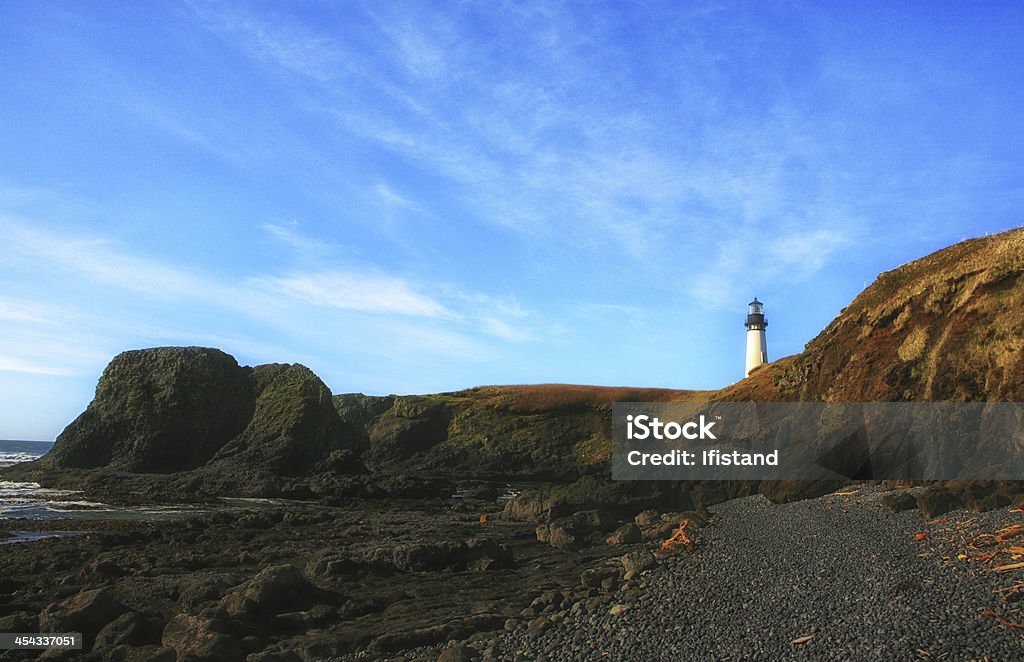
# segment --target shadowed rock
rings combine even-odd
[[[178,474],[173,481],[154,481],[142,486],[186,493],[250,494],[270,495],[288,492],[288,486],[275,482],[281,476],[306,476],[329,457],[336,466],[343,451],[352,447],[352,436],[336,413],[329,389],[306,366],[277,364],[241,368],[234,358],[216,349],[193,347],[167,347],[126,352],[117,356],[104,371],[88,409],[63,431],[51,452],[36,462],[19,465],[12,470],[26,477],[68,476],[68,470],[100,469],[137,474]],[[114,489],[123,483],[125,492],[141,488],[118,473],[118,481],[107,481],[100,475],[92,475],[93,484]],[[291,491],[301,497],[302,488],[292,485]]]
[[[168,347],[124,352],[111,361],[99,381],[94,399],[83,414],[66,428],[47,457],[47,461],[61,468],[86,468],[105,467],[135,472],[172,472],[196,468],[206,462],[228,441],[244,430],[251,417],[254,405],[253,384],[247,369],[239,367],[234,358],[219,350],[199,347],[175,348]]]

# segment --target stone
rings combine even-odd
[[[191,660],[195,662],[240,662],[244,660],[245,652],[234,637],[227,635],[227,625],[221,620],[183,614],[179,614],[168,623],[162,634],[162,644],[174,649],[179,660]]]
[[[581,585],[587,588],[595,588],[601,586],[602,582],[609,578],[618,576],[619,570],[606,567],[600,567],[598,568],[589,568],[584,570],[580,573]]]
[[[95,647],[113,647],[122,645],[139,646],[160,643],[163,625],[161,621],[147,617],[136,612],[130,612],[121,615],[102,628],[95,637]]]
[[[631,609],[631,606],[626,604],[617,604],[610,607],[609,614],[612,616],[619,616],[625,613]]]
[[[221,599],[233,583],[225,576],[198,576],[186,581],[179,593],[178,600],[180,606],[187,613],[193,613],[201,604]]]
[[[474,658],[474,651],[466,646],[456,645],[446,648],[437,659],[437,662],[471,662]]]
[[[280,613],[302,607],[310,603],[318,592],[305,578],[295,566],[288,564],[266,567],[250,580],[231,590],[221,601],[220,606],[232,617],[247,617]]]
[[[130,610],[115,598],[111,590],[106,587],[84,591],[58,605],[51,605],[44,610],[39,619],[40,629],[44,632],[80,632],[85,633],[98,632],[106,625]]]
[[[652,509],[647,509],[637,514],[634,518],[634,523],[641,527],[646,527],[660,522],[661,521],[659,512]]]
[[[551,625],[551,621],[547,616],[541,615],[531,620],[527,625],[527,633],[542,631],[546,630]]]
[[[605,539],[606,544],[615,545],[631,544],[640,542],[642,538],[641,529],[634,523],[629,523],[618,528]]]
[[[653,568],[656,564],[656,560],[652,552],[645,549],[641,549],[629,553],[620,558],[626,574],[633,573],[634,576],[647,570]]]
[[[917,500],[911,493],[904,491],[901,491],[883,496],[880,500],[881,506],[891,512],[896,513],[912,509],[917,506]]]
[[[941,515],[953,510],[964,508],[964,505],[958,496],[949,490],[944,488],[929,488],[917,495],[917,502],[918,508],[925,517],[933,517]]]

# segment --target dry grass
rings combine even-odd
[[[540,384],[533,385],[495,386],[481,387],[472,391],[475,396],[489,399],[492,404],[514,412],[525,413],[554,410],[592,408],[599,406],[609,406],[615,402],[648,402],[697,401],[709,398],[715,392],[653,388],[613,387],[561,384]]]
[[[909,333],[898,350],[898,356],[903,361],[911,361],[919,359],[924,354],[928,338],[928,332],[927,327],[919,326]]]

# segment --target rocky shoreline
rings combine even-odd
[[[0,631],[21,632],[78,630],[86,634],[86,655],[47,653],[47,659],[139,660],[144,659],[250,660],[323,659],[358,653],[378,659],[403,651],[491,633],[541,614],[552,596],[580,583],[580,572],[592,567],[621,567],[617,557],[642,546],[640,529],[617,544],[551,546],[538,544],[536,524],[504,516],[499,503],[463,497],[459,499],[356,502],[340,507],[311,503],[274,504],[250,510],[208,513],[170,522],[90,520],[2,520],[3,531],[75,531],[80,534],[6,546],[0,558]],[[580,600],[611,593],[614,573],[602,571],[590,577],[575,597]],[[648,532],[651,539],[676,524],[656,518]],[[6,651],[0,660],[32,659],[37,653]]]
[[[361,501],[341,507],[310,503],[271,504],[260,508],[200,514],[181,521],[3,520],[1,531],[76,531],[79,535],[5,545],[0,560],[0,631],[83,631],[88,653],[47,652],[45,659],[128,660],[548,660],[640,657],[656,661],[708,655],[782,659],[881,656],[893,659],[1008,659],[1024,655],[1023,615],[1024,566],[1012,567],[1024,554],[1024,514],[1010,506],[978,514],[958,510],[934,519],[916,510],[893,512],[892,501],[907,490],[858,483],[833,494],[789,504],[773,504],[759,495],[731,500],[703,513],[640,512],[633,523],[616,527],[597,544],[539,545],[536,523],[517,521],[491,499]],[[4,651],[0,660],[34,659],[39,652]]]

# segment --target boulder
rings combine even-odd
[[[641,541],[642,535],[640,528],[635,523],[629,523],[620,527],[614,531],[606,538],[605,542],[612,545],[633,544]]]
[[[958,496],[948,489],[944,488],[928,488],[917,495],[917,505],[921,513],[927,517],[933,517],[941,515],[950,511],[963,508],[964,504]]]
[[[40,630],[44,632],[81,632],[87,636],[99,632],[102,628],[130,610],[116,599],[108,587],[84,591],[61,603],[48,606],[39,617]]]
[[[239,662],[245,658],[245,652],[236,639],[228,634],[227,623],[219,619],[193,615],[179,614],[168,623],[163,632],[161,643],[174,649],[179,660],[191,660],[195,662]]]
[[[287,492],[294,497],[312,497],[308,484],[278,480],[281,476],[306,476],[330,457],[334,465],[357,460],[345,451],[352,448],[354,432],[339,419],[329,389],[306,366],[277,364],[241,368],[233,357],[217,349],[196,347],[165,347],[125,352],[115,357],[103,373],[90,406],[60,435],[52,451],[43,458],[20,469],[81,469],[102,468],[135,473],[179,473],[176,484],[181,491],[254,494]]]
[[[226,576],[197,576],[186,580],[179,593],[178,600],[180,607],[187,613],[193,613],[204,603],[220,600],[224,595],[234,584]]]
[[[541,524],[536,529],[536,534],[538,541],[547,543],[557,548],[564,549],[569,549],[581,547],[598,542],[603,534],[615,525],[615,518],[603,511],[597,510],[576,511],[572,516],[556,520],[547,524]]]
[[[625,574],[633,573],[634,576],[652,568],[656,565],[656,559],[650,551],[645,549],[641,549],[629,553],[623,556],[621,560]]]
[[[912,493],[904,491],[899,491],[894,493],[883,496],[880,500],[881,506],[890,511],[896,513],[914,509],[917,505],[917,500]]]
[[[312,586],[295,566],[288,564],[266,567],[250,580],[241,584],[225,595],[220,604],[230,617],[240,618],[266,616],[308,607],[319,594],[320,590]]]
[[[121,615],[106,625],[96,636],[94,648],[109,647],[114,647],[122,645],[140,646],[160,643],[164,624],[160,621],[135,612],[130,612]]]

